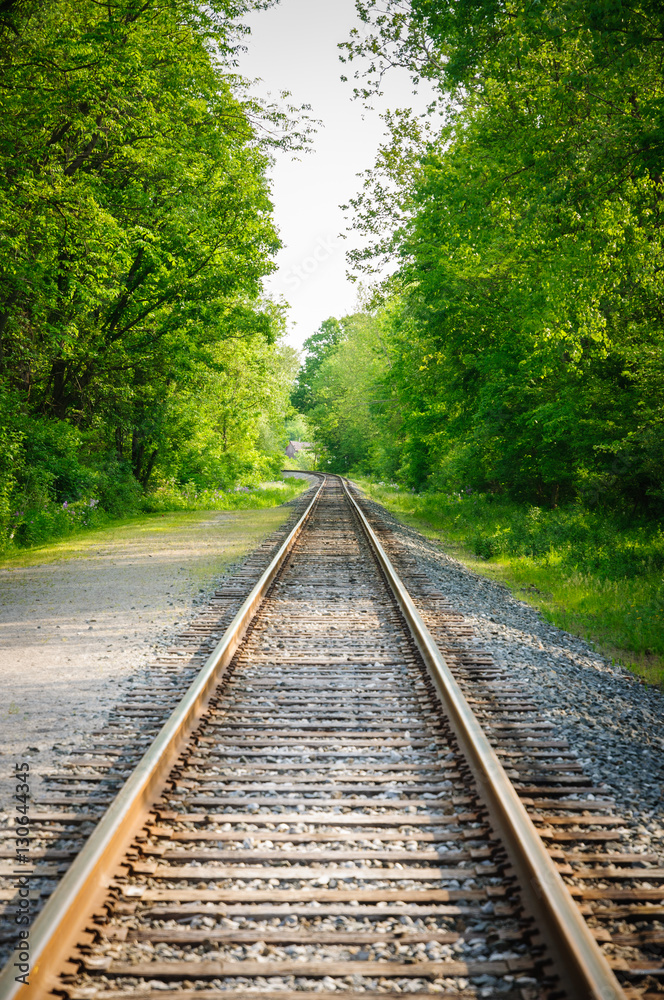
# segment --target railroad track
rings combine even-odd
[[[309,491],[289,503],[291,514],[284,524],[269,535],[223,582],[199,613],[129,682],[123,686],[105,724],[73,750],[57,745],[53,752],[55,769],[43,778],[43,788],[36,791],[30,805],[30,861],[37,863],[31,880],[32,914],[40,909],[76,855],[217,644],[246,597],[308,505],[313,494]],[[16,897],[13,887],[15,830],[12,826],[0,831],[0,964],[4,964],[16,941],[18,927],[14,921]]]
[[[656,997],[662,972],[664,874],[652,856],[619,850],[622,824],[603,788],[592,788],[566,744],[552,738],[537,706],[468,642],[464,623],[410,566],[402,569],[414,602],[343,480],[328,477],[167,723],[129,778],[31,929],[33,969],[29,988],[16,984],[11,964],[0,979],[0,997],[61,995],[71,1000],[163,997],[235,1000],[246,993],[278,991],[284,1000],[360,992],[364,998],[395,992],[435,993],[444,997],[575,998]],[[398,545],[374,509],[371,519],[397,562]],[[90,797],[90,784],[81,776],[68,795]]]

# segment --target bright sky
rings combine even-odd
[[[351,243],[338,237],[345,228],[344,215],[339,206],[357,193],[362,183],[356,174],[372,166],[384,132],[379,113],[387,108],[410,106],[413,99],[409,78],[395,74],[388,80],[385,99],[378,103],[375,111],[367,111],[360,101],[352,101],[352,84],[339,80],[344,70],[350,78],[356,64],[345,68],[339,61],[338,43],[347,39],[352,26],[360,24],[355,15],[354,0],[282,0],[275,8],[253,15],[247,22],[253,31],[239,68],[243,75],[264,80],[259,92],[277,97],[282,90],[291,90],[293,104],[311,103],[313,117],[324,122],[314,140],[313,152],[303,155],[300,162],[293,162],[290,156],[280,155],[273,173],[273,196],[276,220],[285,246],[278,258],[279,269],[267,282],[268,291],[277,298],[282,295],[291,306],[289,342],[298,348],[329,315],[339,317],[355,310],[358,286],[347,280],[345,255]]]

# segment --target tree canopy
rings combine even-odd
[[[565,0],[549,4],[423,0],[370,0],[356,4],[366,27],[344,46],[344,60],[357,67],[357,94],[370,95],[393,65],[407,66],[416,85],[425,78],[435,97],[426,120],[418,120],[406,110],[387,116],[388,138],[353,205],[353,223],[367,235],[366,247],[354,255],[355,266],[369,270],[385,259],[392,261],[392,275],[382,286],[383,313],[390,317],[374,347],[388,358],[383,393],[400,422],[390,424],[391,464],[375,467],[417,486],[435,484],[502,492],[534,502],[554,505],[565,500],[609,503],[655,512],[664,503],[662,233],[664,86],[660,70],[664,44],[662,10],[654,3]]]
[[[188,424],[201,412],[226,451],[241,424],[258,432],[260,403],[287,412],[289,386],[282,383],[284,355],[276,343],[284,327],[280,310],[263,299],[262,281],[272,270],[280,241],[273,222],[268,175],[272,147],[299,149],[307,140],[308,120],[293,109],[260,106],[234,72],[244,13],[270,4],[255,0],[216,0],[203,6],[190,0],[112,0],[101,5],[93,0],[18,0],[0,7],[0,388],[6,420],[4,466],[16,467],[15,447],[37,435],[35,420],[46,426],[68,425],[100,467],[119,464],[145,489],[156,473],[192,464],[180,458],[172,421]],[[249,379],[252,398],[242,397],[241,412],[238,394]],[[236,409],[230,430],[228,408]],[[5,496],[12,490],[6,471]]]

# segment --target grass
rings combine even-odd
[[[295,497],[308,486],[307,480],[289,479],[282,481],[273,481],[254,487],[240,487],[226,491],[222,489],[198,489],[194,486],[176,486],[165,484],[143,498],[141,505],[146,512],[164,512],[180,510],[220,510],[257,509],[270,507],[281,504]]]
[[[521,599],[539,610],[547,620],[567,631],[591,641],[600,652],[650,682],[664,687],[664,531],[654,524],[630,524],[606,514],[574,506],[549,511],[481,495],[430,493],[417,495],[395,487],[358,481],[369,495],[392,511],[401,521],[415,527],[477,573],[505,584]]]
[[[276,504],[283,504],[309,485],[305,480],[289,481],[285,488],[271,483],[272,489],[265,491],[272,499],[271,504],[230,510],[183,510],[136,515],[112,520],[100,528],[80,529],[63,538],[28,547],[7,549],[0,554],[0,569],[18,569],[76,558],[91,558],[107,550],[152,543],[161,544],[182,533],[209,532],[218,525],[223,527],[223,548],[228,551],[228,563],[235,561],[256,545],[264,535],[277,528],[288,517],[288,509]]]

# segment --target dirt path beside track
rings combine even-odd
[[[148,661],[155,651],[186,623],[222,575],[287,519],[291,508],[281,507],[260,510],[220,511],[151,515],[26,553],[0,568],[0,674],[2,690],[0,718],[0,810],[9,808],[14,783],[10,778],[16,760],[28,760],[33,778],[32,794],[39,792],[39,777],[55,769],[59,750],[65,753],[87,733],[97,730],[110,707],[118,701],[120,684]]]

